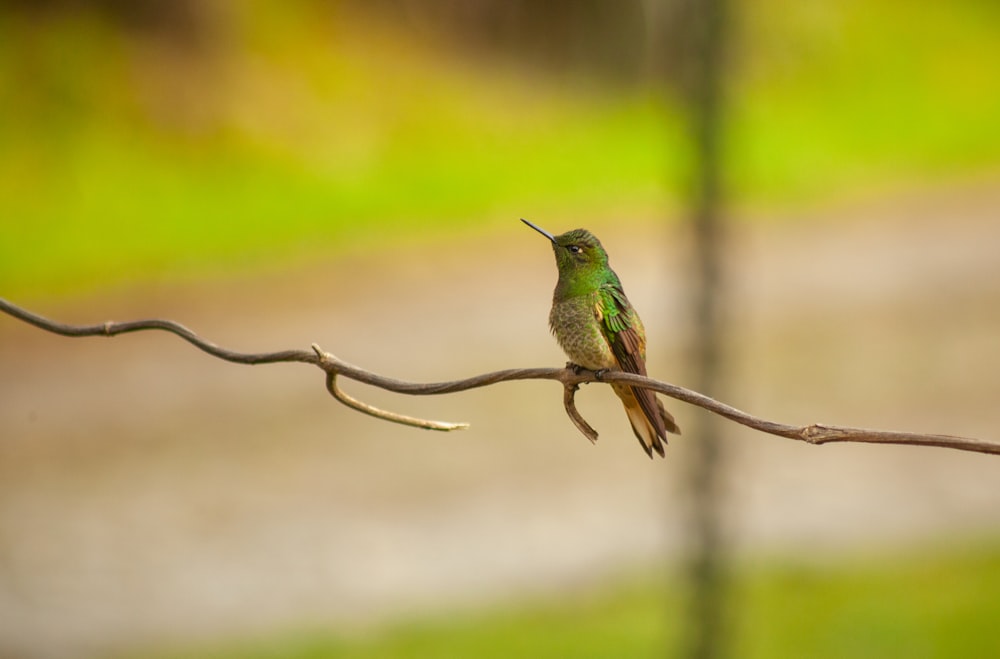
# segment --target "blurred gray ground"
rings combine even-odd
[[[348,390],[371,403],[419,416],[472,422],[470,430],[445,435],[396,426],[351,412],[326,396],[321,373],[304,365],[238,366],[214,360],[168,334],[147,333],[110,339],[60,339],[5,317],[0,318],[0,656],[84,656],[143,642],[239,632],[298,624],[363,625],[412,611],[468,605],[600,579],[682,549],[684,504],[678,493],[692,438],[672,440],[665,461],[645,459],[614,397],[601,385],[583,389],[577,403],[602,437],[593,447],[565,419],[558,385],[547,382],[510,383],[446,397],[406,398],[347,383]],[[840,205],[817,216],[738,223],[732,234],[728,402],[759,415],[792,423],[819,422],[1000,438],[1000,185],[995,181]],[[157,287],[34,310],[71,323],[169,316],[226,347],[256,352],[318,344],[355,364],[395,377],[429,382],[514,366],[561,365],[565,360],[545,327],[555,268],[546,242],[512,218],[509,234],[476,242],[354,256],[322,269],[236,281]],[[811,447],[732,426],[726,439],[729,540],[734,550],[827,557],[842,550],[915,541],[937,541],[1000,532],[1000,458],[935,449],[835,445]],[[684,385],[686,242],[681,232],[641,220],[634,229],[591,221],[650,331],[650,374]],[[568,218],[533,218],[557,233],[584,223]],[[700,411],[668,401],[682,426]]]

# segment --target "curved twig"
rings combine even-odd
[[[957,436],[884,431],[819,424],[794,426],[761,419],[695,391],[639,375],[614,371],[602,373],[600,379],[590,370],[569,368],[529,368],[501,370],[460,380],[432,383],[412,383],[382,376],[350,364],[312,344],[312,351],[290,350],[267,353],[241,353],[223,348],[203,339],[189,329],[173,321],[154,319],[80,326],[58,323],[28,311],[0,298],[0,310],[43,330],[70,337],[111,336],[134,331],[159,330],[175,334],[210,355],[233,363],[252,364],[299,362],[316,365],[326,373],[326,388],[335,399],[353,409],[389,421],[422,428],[446,431],[466,428],[469,424],[432,421],[403,415],[376,408],[351,397],[339,388],[335,378],[341,376],[386,390],[409,395],[433,395],[453,393],[509,381],[524,380],[556,380],[564,386],[564,407],[576,427],[592,442],[597,440],[597,432],[582,418],[575,406],[574,395],[580,384],[596,382],[620,382],[651,389],[666,396],[694,405],[755,430],[816,445],[835,442],[855,442],[931,446],[1000,455],[1000,443]]]
[[[427,420],[400,414],[378,408],[353,398],[340,389],[336,380],[338,372],[327,358],[332,356],[322,351],[314,343],[313,348],[320,360],[319,365],[327,371],[326,386],[329,393],[338,401],[355,410],[371,416],[393,422],[420,428],[442,431],[449,431],[468,428],[469,423],[456,423]]]
[[[575,393],[578,388],[577,384],[564,384],[564,406],[568,416],[580,432],[593,443],[597,443],[598,435],[597,431],[590,426],[578,411],[575,405]]]

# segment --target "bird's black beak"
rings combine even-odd
[[[523,218],[520,220],[530,227],[534,229],[546,237],[554,243],[556,242],[554,236],[548,232],[529,221]]]

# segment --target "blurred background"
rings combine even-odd
[[[582,226],[598,234],[648,330],[650,375],[692,388],[706,382],[704,336],[717,360],[706,387],[737,407],[770,419],[1000,438],[1000,4],[986,0],[922,3],[882,0],[790,3],[705,0],[448,1],[3,0],[0,4],[0,296],[54,319],[83,324],[150,317],[173,318],[220,345],[247,352],[320,346],[377,373],[418,381],[452,379],[500,368],[564,364],[546,322],[556,270],[548,244],[517,220],[525,216],[555,233]],[[348,391],[376,405],[418,416],[471,422],[462,433],[432,434],[360,416],[329,399],[320,373],[297,364],[251,368],[220,362],[167,335],[145,333],[110,339],[60,339],[3,316],[0,320],[0,657],[204,657],[651,656],[969,657],[1000,653],[1000,464],[995,457],[912,447],[801,445],[727,424],[711,427],[701,410],[666,401],[686,433],[653,463],[637,447],[619,404],[602,386],[583,388],[576,402],[602,439],[591,446],[565,418],[556,384],[528,381],[435,398],[409,398],[348,384]]]

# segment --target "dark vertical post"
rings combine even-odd
[[[727,0],[691,0],[689,34],[687,94],[693,149],[691,227],[693,232],[692,314],[694,335],[692,348],[694,388],[716,397],[723,379],[721,358],[722,330],[721,312],[723,288],[721,268],[723,241],[723,120],[725,61],[727,30]],[[700,415],[692,441],[693,458],[689,471],[691,553],[689,566],[690,596],[681,655],[695,659],[718,658],[725,653],[725,593],[723,553],[721,538],[721,498],[720,485],[722,461],[720,435],[722,424],[720,416]]]

